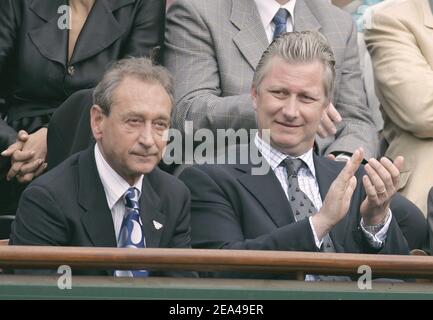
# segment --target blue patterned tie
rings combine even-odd
[[[275,25],[275,31],[274,29],[273,39],[277,38],[277,37],[286,32],[287,28],[287,20],[290,15],[290,14],[286,9],[280,8],[277,12],[272,20],[272,21]]]
[[[125,206],[126,211],[123,220],[119,236],[118,246],[124,248],[146,248],[142,227],[142,224],[139,212],[139,190],[131,186],[124,194]],[[134,277],[147,277],[149,274],[147,270],[115,270],[115,276]]]

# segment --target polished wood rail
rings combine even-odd
[[[420,278],[433,278],[433,257],[427,256],[368,255],[360,254],[316,253],[302,252],[235,250],[168,249],[156,248],[148,248],[140,250],[134,249],[106,248],[76,247],[15,246],[0,246],[0,268],[56,268],[61,265],[68,265],[72,268],[89,269],[129,269],[215,271],[280,273],[295,272],[299,279],[304,273],[325,274],[337,274],[356,275],[360,266],[367,265],[371,268],[374,276],[404,276]]]

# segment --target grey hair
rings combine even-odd
[[[298,63],[309,63],[317,61],[321,62],[324,67],[324,78],[323,80],[326,100],[330,101],[333,92],[335,77],[335,60],[333,52],[325,37],[319,33],[314,31],[304,31],[302,32],[288,32],[275,39],[264,52],[255,70],[252,87],[257,90],[266,74],[268,66],[274,57],[279,57],[289,63],[297,64]]]
[[[172,77],[166,68],[153,64],[151,60],[147,58],[138,58],[132,57],[117,61],[107,70],[99,84],[96,87],[93,93],[93,104],[100,106],[103,111],[107,115],[109,115],[112,103],[113,95],[114,91],[125,78],[129,76],[137,78],[145,82],[156,83],[160,84],[167,92],[173,105],[174,100],[173,95],[173,81]]]

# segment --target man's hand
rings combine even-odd
[[[367,195],[366,199],[362,202],[360,209],[360,213],[363,218],[365,225],[376,225],[383,222],[388,212],[390,203],[392,197],[398,190],[400,178],[400,171],[403,166],[404,158],[400,156],[393,162],[384,157],[379,161],[373,158],[369,160],[365,167],[367,175],[363,175],[363,184]]]
[[[342,118],[338,111],[337,111],[332,103],[330,103],[327,108],[322,117],[321,122],[318,129],[318,135],[322,138],[326,138],[326,137],[331,135],[335,135],[337,131],[336,127],[333,123],[338,123],[342,121]]]
[[[343,169],[331,185],[323,203],[322,207],[318,213],[312,217],[312,222],[318,238],[321,239],[329,232],[331,228],[341,220],[347,214],[353,193],[356,187],[357,181],[354,175],[361,163],[363,158],[363,152],[362,148],[358,148],[353,154],[349,161],[347,161]]]
[[[334,161],[336,160],[336,156],[332,154],[329,154],[325,157],[328,159]]]

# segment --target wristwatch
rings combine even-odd
[[[340,153],[336,156],[335,160],[338,161],[344,161],[346,162],[350,160],[351,156],[350,154],[343,152],[344,153]]]
[[[347,152],[335,153],[335,152],[331,154],[337,155],[336,156],[335,160],[338,161],[342,161],[346,162],[350,160],[352,155],[352,154]],[[362,161],[362,164],[366,164],[367,162],[364,158]]]
[[[377,233],[383,228],[386,223],[388,219],[390,214],[390,210],[388,210],[388,211],[384,218],[379,224],[373,225],[367,225],[363,223],[363,220],[361,223],[363,228],[368,232],[372,234],[376,234]]]

